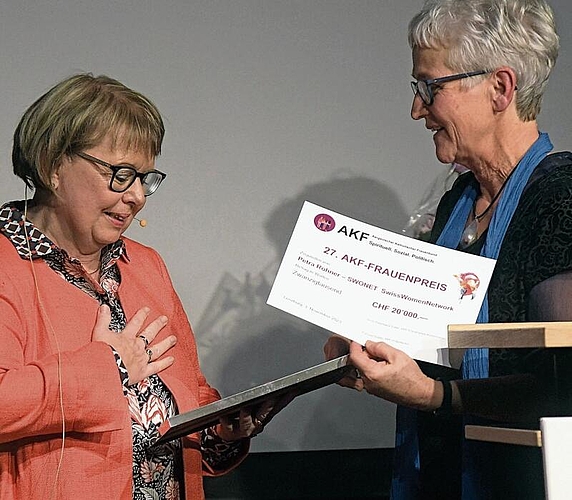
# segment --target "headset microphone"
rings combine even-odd
[[[133,218],[138,221],[140,226],[143,227],[144,227],[148,224],[147,223],[146,219],[140,219],[136,217]]]

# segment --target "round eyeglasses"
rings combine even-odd
[[[411,81],[411,86],[414,96],[419,95],[426,106],[429,106],[433,104],[434,100],[434,89],[443,83],[481,75],[488,73],[487,71],[483,70],[461,73],[447,76],[433,79]]]
[[[166,174],[157,170],[152,170],[145,172],[138,172],[135,168],[128,166],[116,166],[83,152],[78,152],[76,155],[90,162],[110,169],[112,173],[109,184],[109,187],[112,191],[120,193],[124,192],[131,187],[137,178],[139,178],[143,189],[144,196],[150,196],[156,191],[166,176]]]

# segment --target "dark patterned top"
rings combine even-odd
[[[572,152],[551,154],[538,165],[528,182],[504,238],[488,290],[489,322],[551,321],[549,317],[538,318],[532,317],[534,287],[558,275],[565,276],[572,268]],[[544,499],[541,454],[538,448],[499,445],[471,442],[471,446],[479,446],[484,466],[489,468],[482,480],[493,489],[493,498]],[[572,410],[571,402],[572,362],[570,349],[489,349],[489,372],[491,377],[521,373],[531,373],[542,382],[547,394],[557,395],[559,414],[569,414]],[[422,477],[428,478],[426,484],[446,484],[451,496],[439,496],[439,498],[460,498],[461,420],[456,416],[456,424],[434,423],[431,413],[420,414],[419,438],[426,451],[421,463]],[[472,183],[478,190],[478,183],[470,171],[459,177],[451,190],[444,195],[439,205],[430,241],[435,243],[466,186]],[[486,239],[487,231],[465,251],[478,255]],[[512,427],[538,425],[537,419],[533,422],[510,423]],[[559,300],[571,300],[560,295]]]
[[[529,305],[531,292],[536,285],[558,274],[572,270],[572,152],[563,152],[549,155],[535,170],[529,180],[504,238],[488,290],[490,322],[524,322],[538,319],[530,317]],[[532,372],[536,367],[530,363],[530,356],[536,357],[539,351],[523,349],[514,350],[500,349],[490,349],[490,376]],[[478,189],[478,184],[473,174],[469,172],[459,177],[453,187],[443,198],[439,206],[430,242],[436,242],[456,202],[467,185],[472,182]],[[478,255],[486,237],[486,232],[467,251]]]
[[[168,418],[178,413],[172,394],[156,374],[134,385],[128,385],[128,374],[117,352],[112,349],[115,356],[125,396],[127,400],[132,422],[133,446],[133,500],[146,500],[155,499],[176,500],[181,499],[183,475],[181,444],[180,440],[174,440],[162,446],[153,446],[159,436],[158,428]],[[66,251],[58,247],[43,233],[27,220],[24,224],[23,202],[10,202],[0,208],[0,231],[12,242],[18,253],[24,259],[43,258],[50,268],[69,283],[78,288],[102,304],[107,304],[110,308],[112,317],[109,329],[119,332],[125,328],[127,320],[117,293],[121,282],[121,276],[116,262],[120,259],[128,259],[123,241],[119,240],[102,250],[99,282],[93,280],[77,259],[70,257]],[[201,446],[204,460],[212,469],[223,468],[223,463],[233,460],[241,450],[240,442],[228,443],[221,440],[211,428],[201,434]]]

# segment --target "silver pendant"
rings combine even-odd
[[[459,245],[463,250],[473,244],[477,240],[478,234],[478,220],[475,218],[465,229],[462,234]]]

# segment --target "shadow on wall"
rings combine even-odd
[[[273,281],[304,201],[308,201],[367,223],[397,232],[405,225],[407,215],[398,197],[390,189],[374,179],[363,177],[344,177],[310,185],[296,197],[285,201],[275,208],[266,219],[265,230],[276,251],[266,268],[247,273],[242,281],[228,273],[223,275],[196,329],[202,365],[208,380],[226,396],[289,374],[324,361],[323,345],[331,333],[265,304]],[[393,445],[393,406],[378,399],[333,385],[299,397],[277,416],[264,432],[253,441],[253,451],[278,451],[385,447]],[[387,420],[382,426],[380,420]]]

